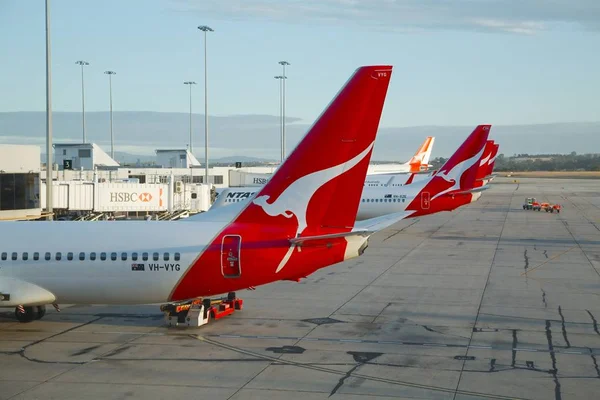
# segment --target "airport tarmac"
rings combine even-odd
[[[58,314],[51,309],[43,320],[24,325],[13,321],[9,312],[0,311],[0,399],[160,399],[177,398],[222,399],[359,399],[368,397],[386,399],[593,399],[600,389],[600,180],[526,179],[498,178],[479,201],[456,211],[402,222],[372,238],[364,256],[317,272],[301,283],[281,282],[237,293],[245,302],[243,311],[198,329],[167,328],[157,306],[121,307],[74,305]],[[560,215],[521,209],[526,196],[564,205]]]

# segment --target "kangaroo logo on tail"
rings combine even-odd
[[[486,157],[481,160],[480,165],[481,166],[485,165],[486,164],[487,164],[490,159],[491,153],[489,153]]]
[[[462,176],[466,171],[470,169],[473,165],[479,161],[483,153],[485,147],[482,147],[478,153],[472,157],[457,164],[449,171],[445,169],[440,170],[435,176],[439,177],[450,183],[454,183],[451,187],[438,193],[430,199],[432,200],[446,193],[456,190],[460,189],[460,184]]]
[[[307,228],[307,211],[309,202],[318,189],[328,182],[356,166],[360,161],[364,159],[371,150],[375,142],[372,142],[366,149],[350,160],[335,166],[308,174],[298,179],[291,184],[271,203],[268,202],[271,196],[267,195],[263,195],[259,196],[253,200],[253,204],[261,207],[266,214],[273,217],[281,215],[287,218],[297,217],[298,226],[295,237],[302,233]],[[278,272],[284,267],[291,256],[295,245],[292,244],[275,271]]]

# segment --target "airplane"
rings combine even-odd
[[[0,225],[0,307],[15,307],[15,318],[22,323],[44,317],[46,305],[71,304],[156,304],[175,303],[227,293],[235,295],[235,291],[250,288],[280,280],[297,280],[325,267],[362,255],[372,234],[399,220],[397,216],[365,223],[359,229],[355,224],[357,210],[392,72],[392,65],[359,67],[307,132],[303,139],[252,201],[242,205],[235,211],[204,213],[192,222],[178,223],[157,221],[97,222],[5,222]]]
[[[374,186],[369,184],[371,180],[379,182],[383,179],[389,180],[390,174],[397,174],[406,175],[412,172],[417,173],[426,173],[431,165],[428,164],[435,137],[427,137],[415,154],[409,161],[403,164],[370,164],[365,185]],[[264,173],[253,174],[254,178],[254,182],[243,186],[247,188],[256,187],[262,187],[270,178],[271,174]],[[217,195],[229,188],[216,188]]]
[[[493,174],[493,169],[495,164],[495,160],[497,156],[499,148],[499,144],[498,144],[493,141],[488,141],[485,151],[485,157],[481,160],[479,169],[476,178],[475,187],[478,188],[486,186],[495,178],[495,174]],[[471,202],[477,201],[481,196],[482,192],[478,191],[473,193],[472,192],[472,197]]]
[[[428,178],[415,181],[400,187],[383,187],[365,188],[357,216],[358,220],[375,218],[388,214],[402,212],[406,213],[405,218],[413,218],[443,211],[451,211],[472,201],[472,194],[485,190],[489,187],[482,185],[478,187],[476,178],[481,168],[480,164],[483,158],[491,125],[478,125],[458,149],[444,164],[441,168]]]
[[[429,162],[435,138],[433,137],[427,137],[421,146],[410,160],[402,164],[373,164],[369,166],[368,173],[369,176],[382,174],[403,173],[408,173],[410,172],[415,173],[425,171],[430,167]]]
[[[365,182],[365,186],[372,187],[398,187],[413,183],[420,180],[429,178],[435,174],[436,170],[430,170],[417,173],[395,173],[375,175],[367,175],[367,178]],[[498,149],[498,145],[496,145],[495,153],[490,154],[494,140],[488,140],[489,146],[491,147],[486,147],[482,161],[482,166],[484,162],[491,165],[495,160]],[[484,181],[486,183],[495,176],[491,176]],[[478,177],[478,179],[486,177],[487,173]],[[487,171],[486,169],[480,169],[480,172]],[[493,168],[493,164],[489,173],[490,175]]]
[[[469,136],[465,141],[440,169],[431,175],[425,175],[417,180],[409,181],[405,184],[397,186],[377,187],[364,186],[357,216],[357,221],[384,216],[390,214],[405,212],[405,218],[421,216],[443,211],[450,211],[474,201],[473,194],[486,190],[488,186],[477,180],[477,176],[486,177],[489,170],[488,162],[491,158],[489,144],[487,139],[491,125],[479,125]],[[224,207],[245,202],[252,199],[258,189],[251,187],[244,188],[231,188],[223,190],[208,212]],[[408,174],[412,177],[420,176],[416,174]]]

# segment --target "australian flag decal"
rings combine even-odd
[[[146,265],[142,264],[133,263],[131,266],[131,270],[134,271],[145,271],[145,266]]]

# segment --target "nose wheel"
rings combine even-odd
[[[46,306],[17,306],[15,309],[15,316],[18,321],[22,323],[26,323],[41,319],[46,313]]]

